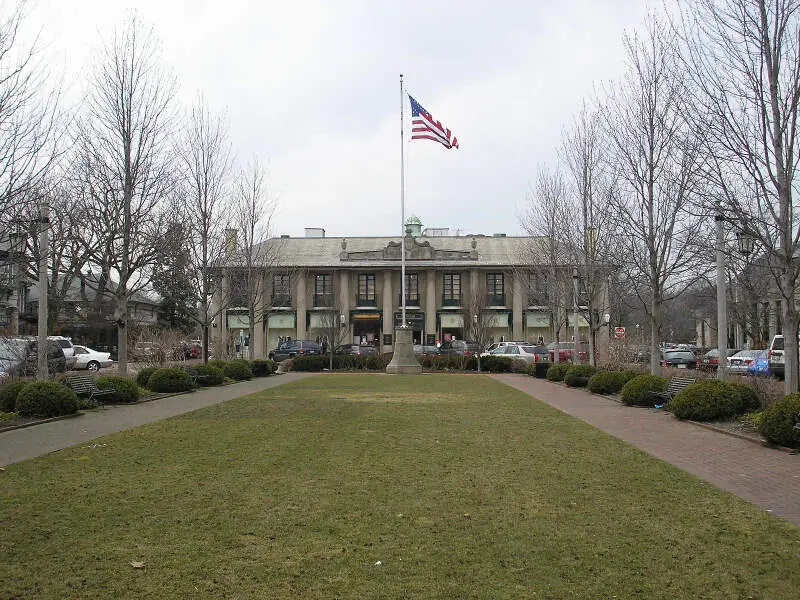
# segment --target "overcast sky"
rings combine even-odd
[[[180,85],[180,100],[188,105],[200,90],[213,110],[228,112],[232,144],[242,164],[254,153],[268,164],[269,190],[279,203],[273,233],[302,235],[305,227],[324,227],[328,236],[395,235],[400,229],[400,120],[399,73],[403,73],[410,93],[457,136],[461,147],[450,151],[431,141],[407,142],[406,215],[417,214],[425,226],[458,228],[469,233],[521,233],[519,218],[537,165],[554,160],[563,127],[597,86],[619,76],[625,68],[622,34],[642,25],[646,7],[642,0],[522,0],[515,2],[336,0],[275,1],[215,0],[42,0],[30,18],[40,26],[56,71],[63,70],[71,94],[78,93],[93,50],[122,24],[127,10],[134,7],[162,41],[164,64],[174,71]]]

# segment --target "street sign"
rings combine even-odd
[[[624,339],[626,334],[626,332],[625,327],[616,327],[614,331],[614,335],[616,339]]]

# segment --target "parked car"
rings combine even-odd
[[[532,343],[528,341],[499,341],[501,342],[496,342],[490,345],[486,350],[487,353],[492,351],[500,347],[512,345],[532,345]]]
[[[747,374],[752,375],[757,375],[766,376],[770,375],[769,354],[769,350],[761,350],[758,355],[748,367],[747,370]]]
[[[34,338],[7,338],[0,338],[0,381],[12,377],[26,377],[35,375],[38,369],[38,341]],[[66,360],[61,346],[54,340],[48,340],[48,350],[47,357],[49,373],[66,372]]]
[[[675,367],[681,369],[693,369],[697,368],[697,359],[693,352],[689,350],[665,350],[663,353],[662,365],[666,367]]]
[[[783,379],[785,373],[784,364],[784,336],[779,334],[773,337],[768,352],[769,373]]]
[[[358,355],[377,354],[378,352],[376,346],[353,344],[344,344],[346,345],[341,345],[334,348],[334,354]]]
[[[484,353],[480,356],[502,356],[514,360],[520,360],[528,364],[536,364],[537,375],[543,376],[552,364],[550,357],[550,352],[546,346],[522,345],[507,345],[496,348],[490,353]]]
[[[746,374],[750,365],[758,358],[762,351],[760,350],[742,350],[728,358],[728,372],[731,373]]]
[[[559,362],[571,362],[575,349],[575,342],[569,341],[571,342],[552,342],[546,345],[551,357],[551,361],[555,362],[555,358],[556,349],[558,349]],[[588,352],[584,343],[582,343],[578,351],[579,360],[584,361],[588,360]]]
[[[649,345],[640,345],[635,348],[634,353],[634,362],[641,363],[649,363],[651,356],[651,349]]]
[[[718,368],[719,360],[719,352],[717,348],[707,351],[702,357],[697,359],[697,368],[704,370],[715,370]],[[728,356],[733,356],[741,350],[736,348],[727,350]]]
[[[443,342],[439,348],[439,354],[470,356],[479,352],[479,348],[477,344],[473,342],[461,340],[454,340]]]
[[[111,358],[110,353],[97,351],[85,346],[75,345],[74,350],[76,361],[74,369],[86,369],[94,372],[98,371],[102,368],[111,366],[113,362]]]
[[[440,354],[440,348],[434,345],[424,345],[414,344],[413,347],[414,354],[417,356],[431,356]]]
[[[278,348],[272,350],[268,353],[268,357],[272,360],[278,362],[298,356],[321,354],[322,350],[320,343],[310,340],[290,340],[282,343]]]
[[[74,348],[70,338],[68,338],[61,336],[48,336],[48,340],[56,342],[62,349],[65,357],[66,365],[67,370],[75,368],[76,360]]]

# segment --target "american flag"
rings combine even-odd
[[[411,139],[427,139],[435,141],[443,145],[446,149],[455,148],[459,148],[458,142],[456,137],[452,135],[451,131],[442,125],[441,122],[434,120],[430,113],[423,108],[414,98],[409,95],[412,111],[412,134]]]

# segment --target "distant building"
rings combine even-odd
[[[272,264],[259,266],[261,295],[257,304],[252,356],[263,357],[283,339],[320,339],[332,313],[338,316],[347,343],[377,345],[382,352],[391,352],[394,327],[401,325],[401,245],[399,237],[363,237],[329,238],[315,228],[312,235],[300,238],[284,236],[267,240],[257,254],[278,257]],[[476,317],[468,313],[466,299],[473,293],[480,296],[483,316],[493,340],[553,340],[558,326],[561,340],[571,340],[575,316],[570,310],[560,309],[561,315],[553,314],[552,307],[542,305],[536,272],[526,261],[537,238],[475,235],[449,236],[440,228],[422,230],[419,219],[411,218],[406,243],[406,322],[412,329],[415,343],[433,344],[451,339],[465,339],[469,333],[465,323]],[[227,349],[246,336],[249,325],[248,310],[243,299],[237,295],[243,262],[234,253],[219,268],[223,284],[215,297],[213,312],[220,311],[212,333],[212,342]],[[571,294],[572,265],[560,266],[564,294]],[[577,315],[582,339],[588,335],[588,322],[583,314]],[[599,332],[598,348],[607,348],[607,326]],[[572,301],[565,297],[561,305],[572,306]]]

